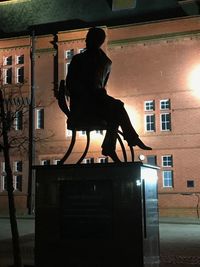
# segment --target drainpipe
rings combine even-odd
[[[28,171],[29,169],[28,176],[28,188],[27,201],[28,215],[33,214],[35,206],[35,200],[34,202],[35,194],[35,189],[34,184],[35,186],[35,181],[34,172],[32,168],[35,164],[35,143],[34,139],[35,119],[35,32],[33,28],[32,32],[31,41],[31,52],[30,56],[31,60],[31,90],[30,94],[29,113],[29,156],[28,161],[29,159],[29,164]]]

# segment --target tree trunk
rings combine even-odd
[[[9,212],[11,229],[12,237],[13,255],[14,263],[14,267],[22,267],[22,259],[21,257],[20,246],[18,228],[17,224],[16,213],[14,197],[13,190],[14,192],[13,183],[13,177],[12,170],[10,162],[9,147],[8,132],[9,126],[8,128],[8,123],[11,123],[6,120],[6,114],[4,108],[4,101],[1,89],[0,91],[0,114],[2,122],[2,126],[3,144],[4,148],[3,148],[5,164],[5,168],[7,183],[8,200],[9,204]]]

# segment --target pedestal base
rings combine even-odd
[[[57,267],[61,266],[74,267],[131,267],[150,266],[155,267],[159,266],[159,245],[158,222],[157,191],[157,169],[153,167],[143,165],[139,163],[126,163],[120,164],[110,163],[108,164],[67,165],[59,166],[41,166],[35,167],[36,171],[36,237],[35,250],[36,254],[35,261],[37,267]]]

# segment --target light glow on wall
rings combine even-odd
[[[200,97],[200,64],[198,65],[196,65],[189,74],[188,81],[189,89],[193,91],[193,92],[196,96]]]
[[[32,1],[30,0],[0,0],[0,5],[15,4],[25,2]]]
[[[142,128],[143,124],[141,124],[141,118],[139,113],[138,110],[131,105],[126,104],[125,107],[126,110],[128,114],[132,124],[136,131],[140,131]]]

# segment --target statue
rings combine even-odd
[[[124,103],[123,102],[108,95],[106,91],[106,86],[111,69],[111,61],[101,48],[101,47],[105,40],[105,33],[103,29],[95,27],[88,30],[86,38],[86,50],[82,53],[78,54],[73,57],[68,69],[68,73],[66,79],[66,93],[70,98],[70,108],[72,116],[76,119],[81,119],[81,116],[92,116],[106,121],[107,125],[106,135],[102,144],[102,155],[111,157],[114,162],[118,162],[120,161],[116,153],[116,149],[117,131],[120,125],[124,138],[127,142],[129,146],[137,146],[145,150],[151,150],[152,148],[143,143],[136,132],[131,123],[128,115],[124,107]]]

